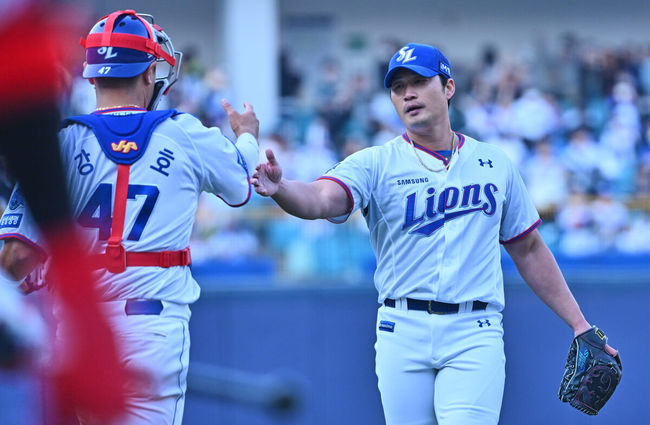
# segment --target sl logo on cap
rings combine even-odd
[[[414,52],[414,48],[412,48],[408,49],[408,46],[406,46],[399,50],[399,54],[397,58],[396,57],[396,62],[400,62],[404,63],[417,59],[417,56],[412,56],[413,52]]]
[[[119,144],[113,142],[111,145],[112,150],[116,152],[120,152],[125,154],[129,152],[130,152],[131,149],[136,150],[138,150],[138,147],[136,143],[132,141],[120,140]]]

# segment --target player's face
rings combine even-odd
[[[447,85],[443,86],[439,76],[427,78],[407,69],[401,69],[396,74],[390,87],[391,100],[401,120],[408,130],[427,129],[433,127],[441,120],[448,120],[448,101],[453,94],[453,80],[449,80]]]

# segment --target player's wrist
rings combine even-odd
[[[278,181],[271,181],[270,195],[273,199],[277,201],[286,199],[286,195],[291,195],[291,189],[287,186],[288,181],[281,176]]]
[[[574,334],[574,336],[577,336],[591,329],[591,325],[585,320],[584,319],[572,327]]]
[[[273,184],[269,190],[269,196],[275,200],[277,201],[283,199],[282,192],[282,186],[281,181],[277,183]]]
[[[233,131],[238,139],[244,136],[250,136],[256,139],[255,133],[253,130],[244,128],[239,128],[235,130],[233,130]]]

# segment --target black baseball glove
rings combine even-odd
[[[562,402],[569,402],[571,406],[589,415],[596,415],[612,395],[621,379],[622,373],[622,364],[618,354],[614,357],[605,351],[607,337],[601,330],[594,326],[590,330],[583,332],[574,338],[569,351],[564,373],[558,395]]]

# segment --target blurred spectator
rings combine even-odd
[[[400,40],[393,38],[382,38],[377,45],[375,61],[372,78],[373,77],[376,82],[375,86],[377,91],[384,91],[384,78],[388,69],[389,61],[394,52],[398,50],[404,43]]]
[[[638,69],[639,85],[642,93],[646,94],[650,94],[650,43],[641,49]]]
[[[536,147],[534,153],[524,164],[522,168],[523,177],[525,181],[529,193],[542,218],[545,220],[551,219],[556,211],[567,198],[568,190],[567,171],[562,162],[558,161],[553,152],[551,144],[547,141],[542,141]]]
[[[631,193],[634,188],[634,182],[636,166],[636,145],[639,139],[639,130],[626,125],[616,116],[612,116],[603,130],[600,136],[599,145],[601,153],[601,157],[598,167],[604,180],[610,185],[614,186],[616,191],[620,193]]]
[[[629,226],[629,215],[626,206],[621,202],[614,199],[609,192],[603,192],[591,203],[592,219],[594,223],[595,232],[599,239],[599,245],[605,250],[610,250],[614,249],[619,233]]]
[[[601,151],[589,132],[584,128],[579,128],[571,133],[569,139],[568,144],[563,150],[560,155],[560,159],[570,173],[569,185],[571,190],[584,193],[595,193],[600,179],[600,164],[602,159],[602,155]]]
[[[636,177],[635,188],[635,192],[637,196],[644,197],[650,200],[650,150],[645,150],[647,151],[642,152],[639,159],[639,164],[638,171]],[[647,206],[650,211],[650,201]]]
[[[298,147],[294,147],[293,158],[293,163],[289,168],[293,170],[292,179],[311,181],[316,179],[338,162],[339,155],[331,148],[331,144],[327,136],[327,130],[322,121],[317,119],[312,124],[307,133],[304,144]]]
[[[295,68],[292,63],[287,49],[282,49],[279,57],[280,77],[280,97],[298,97],[302,83],[302,76]]]
[[[315,111],[318,117],[325,121],[333,147],[339,157],[341,153],[345,136],[346,125],[352,114],[351,98],[344,92],[349,89],[343,90],[340,86],[342,79],[341,70],[339,62],[333,59],[327,59],[321,65],[320,72],[316,83],[314,87],[315,92],[314,97]]]
[[[183,51],[184,55],[181,64],[181,69],[180,73],[182,77],[176,84],[174,89],[169,93],[169,102],[170,106],[180,111],[190,113],[199,117],[203,117],[202,105],[202,101],[206,91],[203,80],[203,67],[200,60],[197,55],[197,49],[193,46],[188,46]]]
[[[535,88],[528,88],[521,97],[514,101],[511,107],[511,112],[509,118],[508,129],[514,134],[522,137],[527,144],[531,146],[554,132],[558,128],[559,120],[558,112],[553,100]]]
[[[618,236],[616,240],[616,249],[620,252],[628,254],[646,254],[650,253],[650,214],[647,212],[641,212],[632,218],[628,227],[622,232]]]
[[[343,136],[346,140],[352,133],[357,135],[361,134],[365,135],[369,134],[370,128],[370,104],[373,94],[371,90],[369,78],[362,73],[354,73],[347,84],[347,88],[343,94],[344,102],[350,105],[350,116],[345,126]]]
[[[372,145],[381,145],[401,134],[404,130],[400,120],[393,106],[389,95],[385,89],[374,94],[369,101],[369,118],[370,122],[369,126],[372,140]]]
[[[220,68],[213,68],[204,75],[203,83],[205,88],[204,99],[202,105],[203,111],[201,115],[205,117],[205,124],[211,126],[216,126],[227,130],[227,116],[221,104],[221,100],[231,98],[228,88],[226,75]]]
[[[592,212],[587,197],[581,193],[574,193],[569,196],[568,202],[559,209],[557,216],[557,222],[558,226],[562,232],[559,245],[559,249],[562,254],[573,257],[582,257],[597,254],[603,251],[596,232],[594,232]]]

